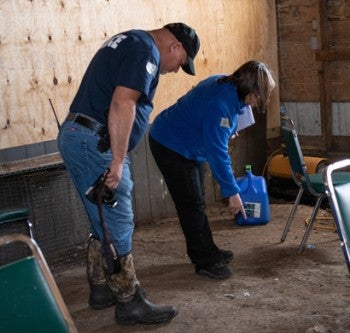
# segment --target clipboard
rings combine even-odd
[[[255,120],[252,109],[250,105],[246,105],[246,106],[242,108],[244,110],[243,113],[238,115],[238,120],[237,131],[240,131],[246,128],[255,124]]]

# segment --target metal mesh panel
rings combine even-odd
[[[31,219],[33,223],[34,237],[42,250],[50,267],[54,270],[59,270],[69,265],[84,261],[86,253],[86,244],[89,232],[89,226],[85,211],[78,195],[63,165],[53,168],[36,170],[22,174],[15,174],[0,178],[0,208],[6,208],[23,206],[28,207]],[[17,222],[17,226],[11,226],[12,230],[1,228],[0,233],[11,232],[16,232],[27,233]]]

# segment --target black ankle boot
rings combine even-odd
[[[115,304],[116,300],[114,294],[107,284],[95,285],[97,284],[90,284],[90,289],[89,304],[90,308],[94,309],[95,310],[99,310],[107,308]]]
[[[209,265],[203,267],[196,265],[196,272],[197,274],[206,276],[215,279],[224,279],[229,278],[232,274],[232,272],[229,267],[228,267],[221,261],[214,264],[209,266]]]
[[[228,250],[219,249],[219,255],[222,261],[227,264],[231,262],[234,257],[234,255],[232,251]]]
[[[115,319],[118,324],[123,325],[148,324],[154,324],[166,322],[172,319],[178,313],[176,308],[172,306],[160,306],[153,304],[146,300],[142,291],[140,287],[137,285],[135,294],[131,300],[127,302],[123,302],[117,301],[115,311]]]

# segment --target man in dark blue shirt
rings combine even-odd
[[[177,314],[177,308],[170,306],[158,306],[146,300],[136,277],[132,254],[132,237],[134,228],[131,191],[133,185],[130,174],[128,152],[132,150],[142,138],[147,128],[149,116],[153,108],[153,99],[160,75],[178,71],[180,67],[188,74],[195,75],[193,60],[200,47],[199,38],[192,28],[183,23],[171,23],[160,29],[148,31],[134,30],[127,31],[114,36],[105,42],[92,59],[85,73],[80,86],[70,108],[70,112],[61,127],[58,139],[59,148],[65,165],[76,187],[83,202],[90,221],[92,235],[89,240],[87,273],[90,287],[89,305],[95,309],[101,309],[116,304],[115,319],[119,324],[152,324],[168,321]],[[112,201],[105,200],[102,216],[99,205],[85,193],[97,179],[103,179],[108,188],[113,190]],[[118,269],[110,271],[106,264],[108,251],[104,247],[106,240],[105,229],[110,233],[112,246],[118,258]],[[118,201],[115,207],[114,196]],[[108,228],[102,225],[103,220]]]

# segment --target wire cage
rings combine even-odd
[[[87,241],[89,233],[89,225],[86,214],[80,199],[63,165],[38,169],[19,173],[9,174],[0,177],[0,209],[15,207],[27,207],[33,224],[34,237],[41,248],[52,270],[60,270],[69,266],[74,265],[85,260]],[[0,264],[6,262],[6,258],[11,259],[22,255],[24,250],[20,248],[15,243],[0,253]],[[0,235],[8,233],[22,233],[26,234],[25,225],[20,223],[3,225],[0,229]]]

